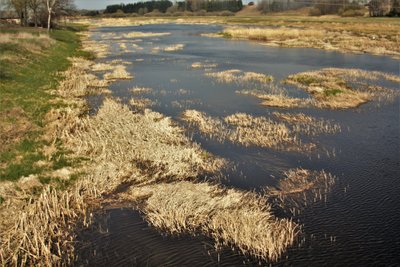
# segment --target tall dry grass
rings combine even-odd
[[[397,39],[390,36],[379,35],[380,31],[375,29],[373,33],[368,33],[360,34],[361,29],[350,29],[350,31],[342,30],[349,27],[343,25],[339,25],[339,29],[335,29],[337,25],[331,23],[327,25],[319,24],[307,26],[309,27],[297,28],[282,27],[272,28],[246,27],[241,26],[231,27],[226,27],[223,31],[223,35],[235,38],[255,40],[260,41],[267,45],[273,46],[296,47],[306,47],[357,53],[369,53],[379,55],[387,55],[400,56],[400,50]],[[334,27],[328,27],[332,25]]]
[[[243,72],[240,70],[234,69],[230,69],[232,70],[228,70],[219,72],[207,72],[205,75],[209,77],[215,78],[218,82],[223,83],[245,83],[249,82],[268,83],[274,80],[272,76],[260,73],[252,72]]]
[[[270,197],[273,203],[283,209],[290,212],[295,215],[301,212],[307,206],[323,200],[326,201],[328,195],[335,185],[337,178],[329,173],[322,171],[313,171],[297,168],[299,169],[292,169],[285,172],[283,179],[279,180],[278,184],[273,187],[267,187],[265,190],[266,194]]]
[[[136,198],[141,196],[146,198],[143,208],[147,219],[153,226],[174,234],[187,233],[203,233],[213,238],[218,245],[227,245],[238,248],[243,253],[263,260],[272,261],[277,260],[287,248],[294,243],[299,230],[298,225],[289,220],[276,218],[272,215],[271,208],[265,199],[253,193],[230,189],[225,189],[219,186],[206,183],[193,183],[184,181],[168,184],[153,185],[140,188],[133,188],[127,193],[127,197],[132,196]]]
[[[369,101],[383,97],[387,99],[393,98],[396,94],[394,90],[377,86],[373,86],[372,82],[381,79],[385,79],[394,82],[400,81],[399,76],[389,74],[375,71],[373,72],[355,69],[327,68],[315,71],[304,72],[288,76],[286,83],[295,85],[303,89],[312,95],[315,100],[315,106],[322,108],[339,109],[343,109],[356,107]]]

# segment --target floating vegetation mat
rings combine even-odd
[[[302,28],[298,27],[294,28],[283,27],[271,28],[247,27],[226,27],[218,37],[225,37],[245,39],[259,41],[271,46],[296,47],[309,47],[330,50],[335,50],[344,52],[367,53],[382,55],[389,55],[400,56],[400,51],[398,42],[389,35],[385,36],[368,32],[363,33],[348,31],[341,29],[334,30],[335,25],[327,23],[324,29],[317,28],[317,25],[309,26]],[[388,30],[393,31],[395,25],[389,25]],[[216,34],[209,34],[208,37],[216,37]],[[379,32],[379,28],[373,31]],[[333,29],[327,28],[332,26]],[[338,26],[345,28],[346,26]]]
[[[167,52],[171,52],[181,50],[183,49],[185,45],[183,44],[177,44],[169,46],[168,46],[163,49],[163,50]]]
[[[325,200],[332,189],[336,181],[336,178],[330,174],[323,171],[313,171],[302,169],[292,169],[284,173],[284,178],[280,180],[275,187],[267,187],[265,190],[266,195],[269,197],[273,204],[282,209],[288,211],[294,215],[297,214],[308,205],[324,200]]]
[[[321,108],[340,109],[353,108],[374,99],[392,99],[398,94],[393,90],[369,83],[381,79],[393,82],[400,82],[400,76],[397,76],[379,72],[372,72],[355,69],[326,68],[318,71],[305,72],[291,75],[285,80],[286,83],[296,85],[312,95],[315,100],[314,106]]]
[[[225,188],[207,183],[194,183],[183,181],[167,184],[162,184],[140,187],[132,187],[129,192],[125,192],[126,198],[145,199],[142,209],[146,215],[146,219],[154,226],[160,229],[174,234],[185,233],[195,234],[202,233],[213,238],[217,244],[236,247],[243,253],[263,260],[276,261],[286,249],[294,243],[300,227],[290,220],[275,218],[271,212],[271,207],[267,204],[267,200],[254,193]]]
[[[192,62],[191,68],[196,69],[211,69],[217,67],[218,65],[214,63],[206,63],[198,62],[194,62],[193,64]]]
[[[153,106],[155,103],[151,99],[145,98],[131,98],[129,102],[132,106],[138,109],[144,109],[144,108]]]
[[[104,74],[104,79],[107,80],[111,81],[120,80],[126,80],[133,79],[133,75],[131,75],[128,71],[127,73],[126,66],[124,65],[116,65],[115,67],[114,65],[112,72],[107,72],[109,73]]]
[[[248,82],[267,83],[273,81],[273,77],[272,76],[254,72],[244,72],[240,70],[234,69],[230,69],[232,70],[228,70],[219,72],[207,72],[205,75],[209,77],[215,78],[218,82],[223,83],[239,83],[239,84]]]
[[[334,123],[323,119],[318,119],[301,113],[297,114],[274,113],[274,117],[280,120],[278,121],[263,117],[256,117],[243,113],[238,113],[228,116],[223,119],[208,116],[203,112],[192,110],[185,110],[182,115],[182,119],[192,125],[196,126],[201,133],[220,142],[229,141],[246,146],[256,146],[286,151],[310,151],[317,146],[312,143],[304,143],[300,140],[303,135],[314,136],[321,134],[333,134],[341,131],[340,125]]]
[[[153,93],[153,89],[152,88],[142,87],[134,87],[128,90],[133,94],[148,94]]]
[[[134,31],[136,32],[131,32],[124,34],[122,34],[121,38],[138,38],[153,37],[166,36],[172,34],[168,32],[162,32],[158,33],[152,32],[144,32]]]

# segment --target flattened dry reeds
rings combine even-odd
[[[336,181],[336,177],[324,171],[313,171],[297,168],[299,169],[292,169],[284,173],[284,178],[280,180],[277,186],[273,187],[267,187],[265,190],[266,194],[272,199],[273,203],[283,209],[291,212],[294,214],[299,212],[308,205],[322,200],[326,200],[327,195],[332,189]]]
[[[266,200],[255,194],[232,189],[225,189],[219,186],[206,183],[194,183],[183,181],[174,183],[154,185],[140,188],[133,188],[125,194],[132,197],[147,196],[143,209],[149,222],[156,227],[171,233],[203,233],[210,236],[219,244],[232,246],[237,248],[243,253],[263,260],[276,261],[286,249],[294,243],[299,229],[297,225],[289,220],[275,218],[271,213],[270,206],[266,204]]]
[[[198,62],[194,62],[194,64],[193,62],[191,66],[193,69],[202,68],[207,69],[211,69],[217,67],[218,65],[214,63],[206,63]]]
[[[332,75],[332,72],[327,73],[326,70],[307,72],[291,75],[284,82],[298,86],[304,89],[312,95],[316,101],[315,105],[321,108],[343,109],[356,107],[371,100],[371,96],[369,93],[356,90],[348,85],[345,80],[337,75]]]
[[[254,117],[250,115],[242,113],[237,113],[226,117],[222,120],[208,116],[205,113],[194,110],[186,110],[182,115],[182,119],[198,127],[199,131],[209,137],[221,142],[228,140],[232,142],[246,146],[258,146],[262,147],[288,151],[305,151],[313,149],[315,145],[310,143],[306,144],[302,144],[297,134],[298,132],[293,130],[283,123],[277,122],[264,117]]]
[[[330,50],[335,50],[344,52],[367,53],[382,55],[391,55],[400,56],[400,51],[396,39],[376,34],[360,34],[356,32],[348,31],[342,31],[339,26],[336,31],[332,23],[328,26],[318,27],[290,28],[286,27],[270,28],[244,27],[228,27],[223,30],[223,34],[218,37],[225,36],[236,38],[260,41],[267,45],[273,46],[296,47],[309,47]],[[375,29],[374,32],[380,32]],[[210,36],[215,37],[215,35]]]
[[[164,51],[169,52],[171,52],[181,50],[183,49],[185,45],[183,44],[177,44],[169,46],[168,46],[164,48]]]
[[[274,112],[273,115],[277,118],[287,123],[291,128],[293,132],[295,132],[309,135],[314,136],[324,133],[325,134],[333,134],[341,131],[341,126],[338,124],[328,120],[321,118],[317,118],[310,116],[308,116],[303,113],[298,113],[294,114],[290,113],[286,113]]]
[[[149,94],[153,92],[153,89],[152,88],[142,87],[136,87],[138,86],[134,87],[128,90],[133,94]]]
[[[126,80],[133,79],[133,75],[131,75],[128,71],[127,73],[126,66],[124,65],[117,65],[113,67],[113,71],[105,74],[104,77],[104,79],[109,81],[122,80]]]
[[[268,83],[274,80],[272,76],[254,72],[243,72],[240,70],[234,69],[230,69],[232,70],[228,70],[219,72],[209,72],[205,74],[206,76],[214,78],[219,82],[222,83],[245,83],[249,82]]]
[[[135,114],[126,107],[112,100],[106,99],[103,105],[95,117],[82,119],[80,125],[76,130],[76,135],[66,140],[68,147],[78,149],[75,154],[114,164],[122,169],[126,169],[138,162],[146,162],[147,169],[153,172],[151,179],[160,179],[164,178],[185,179],[189,177],[197,177],[200,173],[217,171],[222,165],[223,161],[212,157],[204,158],[202,149],[197,144],[192,144],[188,138],[184,136],[180,128],[172,125],[171,119],[160,114],[146,109],[143,114]]]
[[[73,225],[79,220],[86,224],[90,218],[90,214],[87,213],[87,204],[82,192],[76,191],[72,193],[68,192],[61,193],[54,189],[47,187],[40,195],[37,199],[28,201],[28,203],[21,211],[14,226],[5,232],[1,233],[0,252],[0,263],[18,266],[31,266],[36,265],[45,266],[49,266],[65,264],[72,264],[74,247],[74,235],[70,228]]]
[[[168,32],[162,32],[158,33],[152,32],[142,32],[136,31],[134,32],[130,32],[122,35],[122,38],[138,38],[153,37],[157,37],[170,35],[170,33]]]
[[[143,109],[147,107],[153,106],[155,103],[151,99],[145,98],[131,98],[129,102],[131,105],[138,109]]]

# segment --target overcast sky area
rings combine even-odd
[[[138,2],[139,0],[92,0],[75,0],[75,2],[76,6],[80,9],[95,9],[93,10],[105,9],[107,5],[126,3],[124,4]],[[245,3],[249,2],[251,0],[242,0],[244,4]],[[148,0],[146,0],[140,0],[140,1],[144,2]],[[175,1],[171,0],[169,0],[173,2]]]
[[[75,0],[75,2],[76,6],[80,9],[105,9],[107,5],[117,4],[124,3],[133,3],[138,1],[132,0],[128,1],[120,0]]]

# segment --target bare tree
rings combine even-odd
[[[8,6],[14,9],[18,14],[20,18],[20,21],[21,25],[26,25],[27,23],[27,0],[8,0]]]
[[[46,0],[47,9],[48,13],[48,18],[47,29],[49,33],[51,26],[51,22],[53,10],[54,7],[58,1],[59,0]]]
[[[41,0],[27,0],[28,7],[30,8],[33,14],[33,18],[35,27],[39,26],[38,25],[38,13],[40,8],[43,3],[43,1]]]

